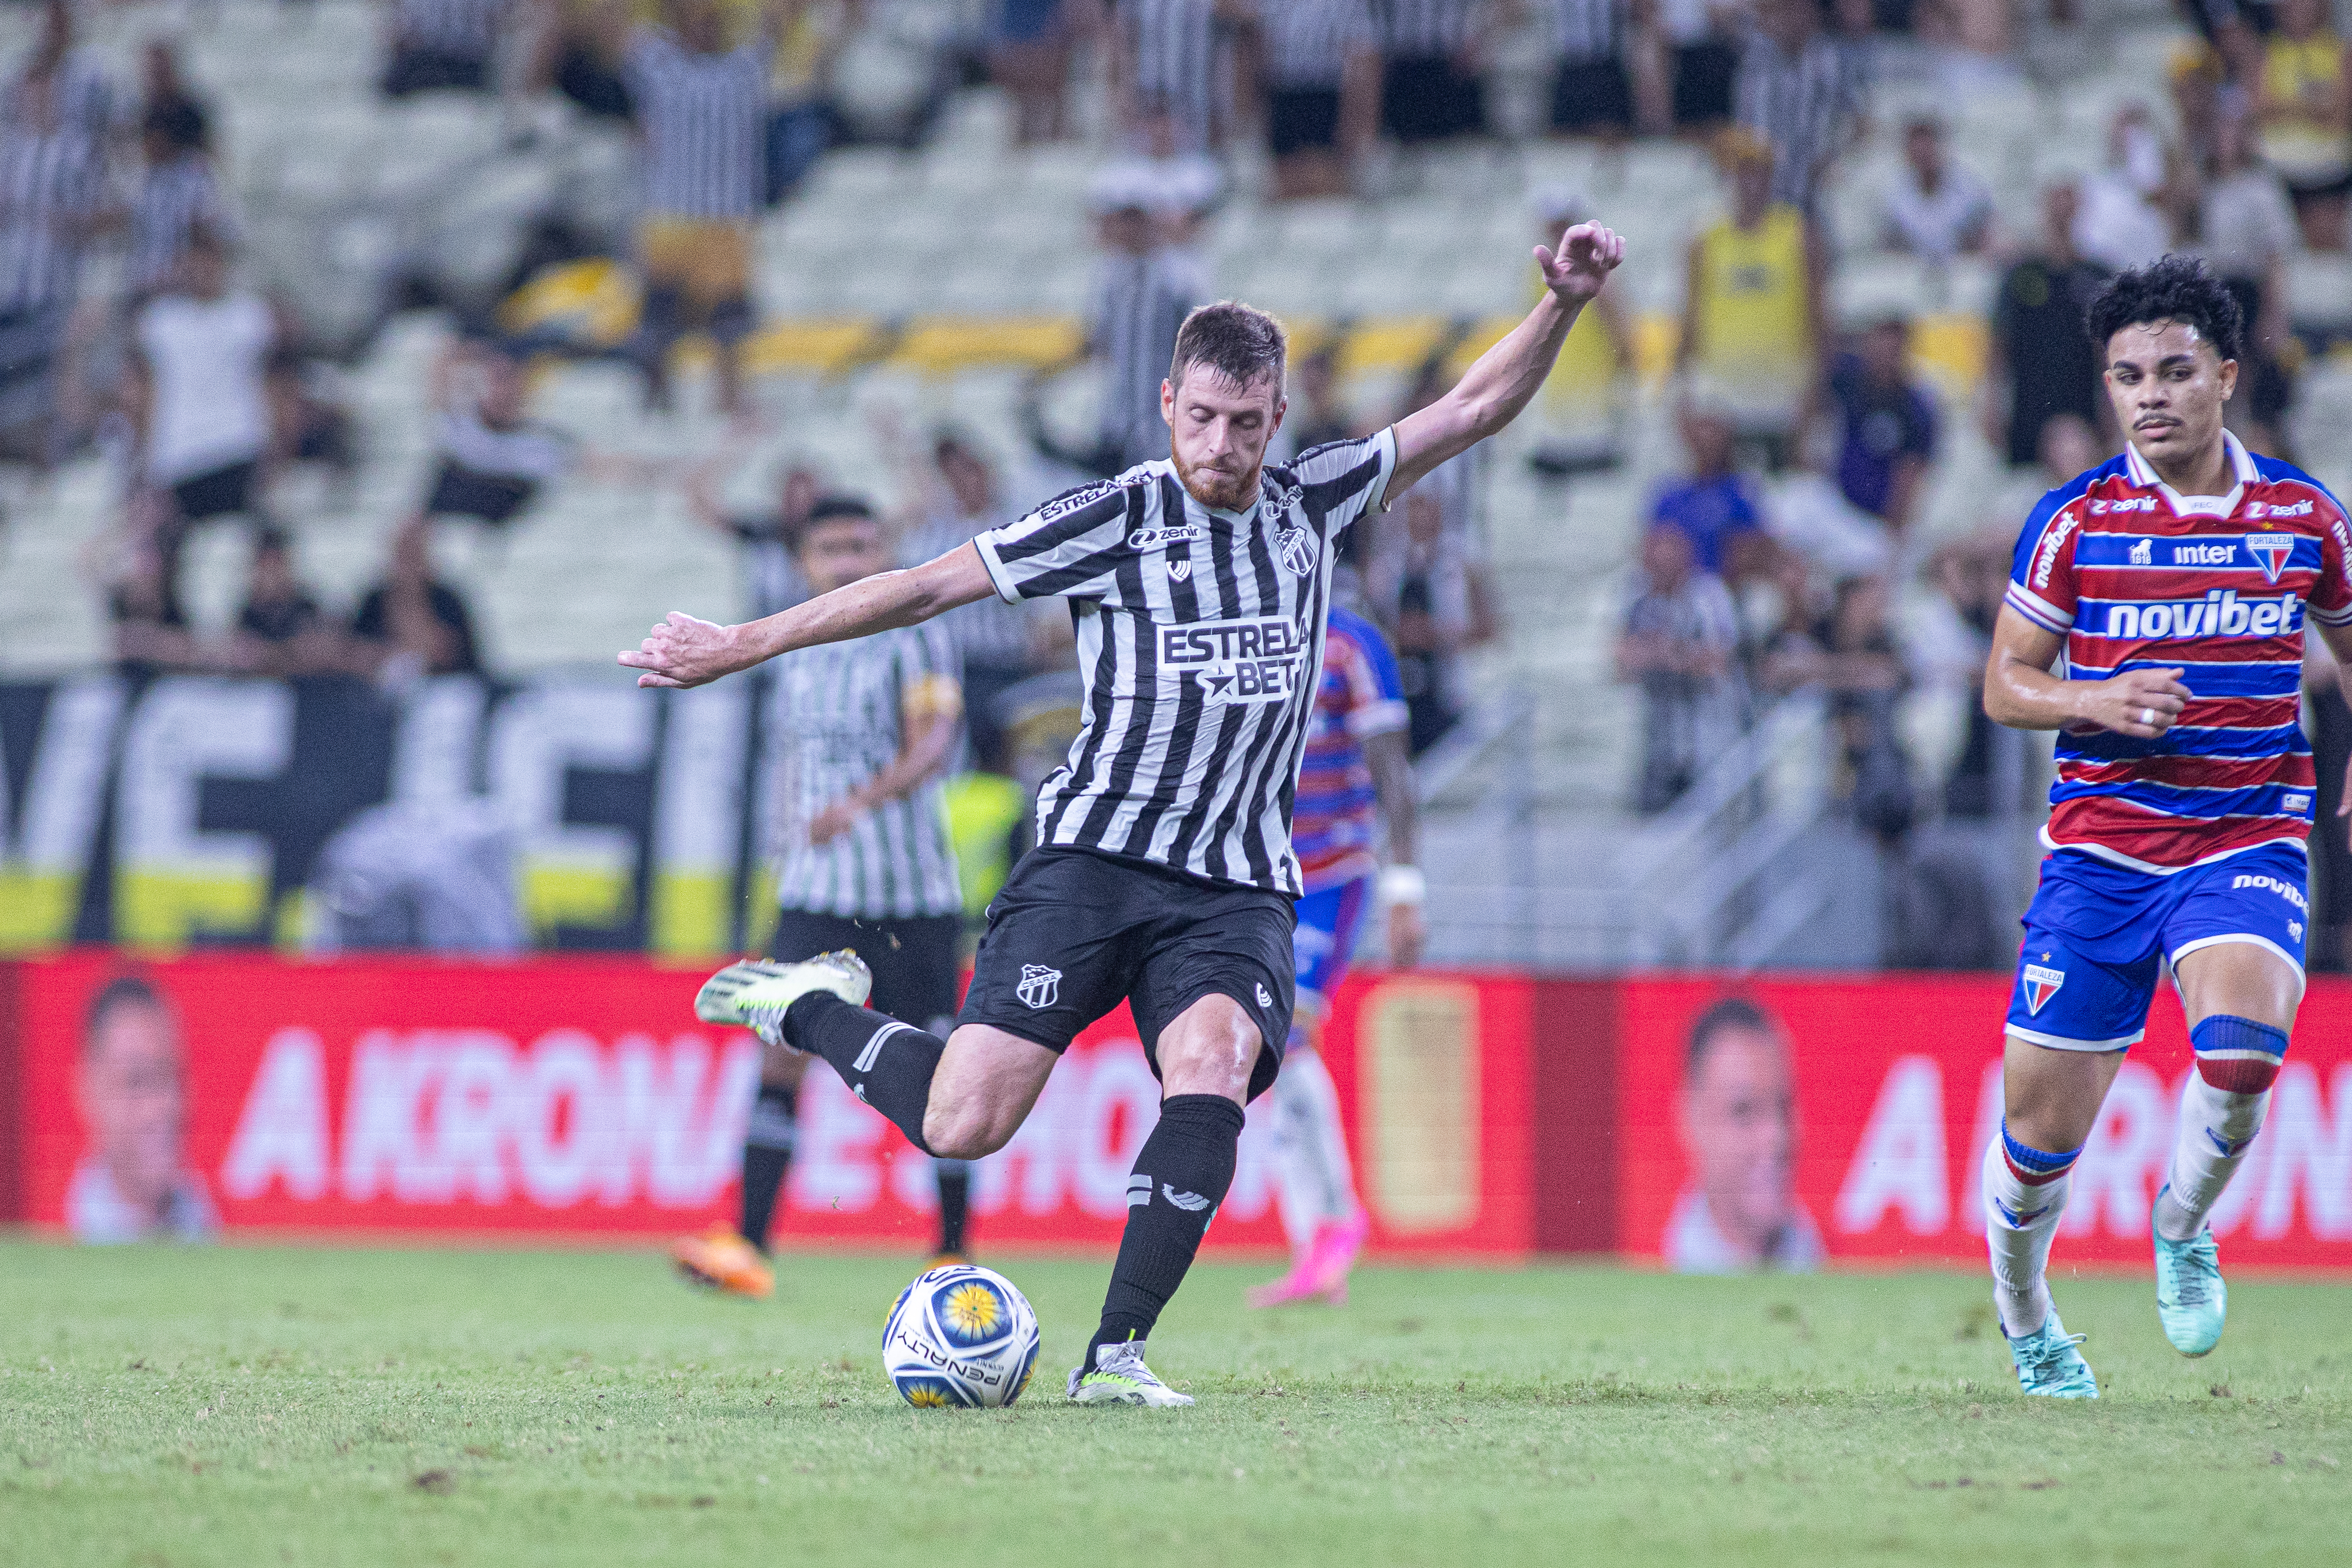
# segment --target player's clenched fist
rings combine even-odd
[[[622,651],[617,658],[622,665],[640,669],[639,687],[689,688],[706,684],[733,671],[741,662],[735,658],[732,628],[672,611],[661,624],[655,625],[637,650]]]
[[[2068,728],[2097,728],[2141,739],[2159,737],[2176,721],[2193,694],[2179,679],[2183,668],[2130,669],[2105,681],[2084,683],[2076,699],[2077,722]]]
[[[1580,305],[1598,295],[1611,272],[1622,262],[1624,253],[1624,238],[1604,226],[1588,222],[1570,227],[1562,236],[1557,251],[1539,246],[1533,251],[1548,288],[1569,302]]]

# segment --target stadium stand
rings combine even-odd
[[[1530,465],[1545,418],[1525,420],[1483,458],[1476,511],[1498,592],[1502,637],[1469,655],[1475,712],[1427,763],[1437,953],[1577,962],[1869,963],[1889,949],[1916,841],[1857,826],[1854,769],[1828,755],[1819,684],[1755,710],[1755,727],[1659,816],[1632,816],[1641,703],[1612,665],[1651,495],[1683,467],[1673,366],[1690,239],[1715,219],[1725,191],[1703,139],[1555,142],[1538,133],[1550,90],[1547,6],[1532,6],[1491,46],[1489,136],[1366,155],[1352,195],[1276,203],[1257,139],[1236,136],[1224,160],[1230,193],[1192,240],[1212,296],[1243,297],[1291,321],[1300,345],[1334,344],[1345,416],[1361,426],[1386,419],[1432,356],[1458,365],[1524,308],[1540,195],[1570,189],[1630,238],[1621,289],[1633,361],[1606,465],[1560,477]],[[709,395],[707,345],[685,343],[678,406],[650,415],[618,346],[635,324],[633,151],[625,129],[547,93],[379,93],[381,13],[350,0],[110,6],[79,18],[89,57],[126,83],[143,41],[172,33],[186,79],[215,106],[213,135],[249,276],[300,324],[312,387],[352,416],[358,452],[348,474],[297,464],[269,497],[311,589],[342,610],[381,573],[391,531],[415,510],[435,462],[432,366],[460,321],[554,349],[534,367],[533,419],[626,466],[572,468],[509,529],[443,526],[434,549],[474,611],[485,663],[506,675],[597,667],[670,607],[725,616],[744,600],[743,562],[690,518],[673,478],[730,436]],[[757,434],[736,479],[747,498],[789,461],[893,502],[901,481],[877,444],[877,410],[914,429],[952,424],[1003,459],[1017,500],[1041,500],[1067,477],[1031,442],[1033,424],[1083,445],[1097,384],[1080,355],[1092,268],[1088,196],[1119,141],[1098,50],[1082,45],[1070,91],[1074,140],[1022,144],[1013,98],[979,79],[985,6],[944,0],[881,0],[839,69],[850,122],[889,127],[828,152],[759,226],[751,281],[760,325],[744,352]],[[1911,527],[1896,537],[1855,516],[1806,464],[1834,464],[1833,446],[1765,480],[1766,515],[1821,604],[1843,578],[1885,577],[1903,679],[1895,727],[1923,827],[1969,733],[1972,632],[1930,571],[1940,551],[2009,530],[2043,481],[2003,464],[1979,415],[2004,259],[2038,232],[2046,184],[2128,181],[2135,147],[2117,115],[2133,105],[2176,179],[2194,30],[2158,0],[2084,0],[2069,23],[2028,15],[2002,55],[1895,34],[1847,42],[1869,69],[1863,111],[1821,195],[1829,325],[1843,331],[1899,316],[1941,417]],[[103,424],[51,467],[10,470],[0,493],[0,672],[17,678],[101,666],[112,657],[101,575],[124,499]],[[2352,266],[2343,237],[2304,226],[2284,260],[2283,358],[2299,369],[2280,432],[2325,480],[2352,479]],[[1948,158],[1990,193],[1991,248],[1940,260],[1886,249],[1886,193],[1902,174],[1905,126],[1925,115],[1942,126]],[[184,596],[199,636],[228,626],[247,574],[244,535],[215,528],[189,542]],[[1748,637],[1804,619],[1763,579],[1738,585]],[[1703,846],[1708,866],[1685,910],[1637,910],[1629,889],[1670,884]],[[0,55],[22,59],[42,20],[18,6],[0,16]],[[1993,902],[2022,901],[2021,861]],[[2014,808],[1993,820],[2014,841],[2028,825]]]

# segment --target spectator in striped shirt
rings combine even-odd
[[[94,51],[78,43],[72,9],[67,0],[48,0],[43,9],[42,30],[14,81],[0,90],[0,119],[16,120],[27,110],[19,97],[36,82],[45,84],[50,99],[49,110],[62,126],[83,135],[101,151],[120,127],[124,109],[112,79]]]
[[[1482,131],[1485,125],[1484,85],[1479,68],[1489,0],[1388,0],[1381,16],[1380,41],[1383,60],[1381,121],[1387,133],[1407,145],[1441,141]]]
[[[6,117],[0,121],[0,449],[39,464],[48,462],[57,422],[58,360],[78,291],[83,246],[100,216],[102,151],[84,129],[64,118],[64,81],[55,70],[20,79],[8,94]]]
[[[1735,88],[1736,113],[1739,123],[1764,139],[1773,151],[1770,196],[1812,217],[1825,170],[1854,138],[1861,108],[1862,79],[1857,54],[1823,31],[1820,0],[1758,0],[1755,25],[1744,46]]]
[[[1185,152],[1201,152],[1214,144],[1219,125],[1231,112],[1231,29],[1247,19],[1246,0],[1111,0],[1115,33],[1112,58],[1114,89],[1132,139],[1148,143],[1157,132]]]
[[[144,167],[129,215],[127,282],[135,305],[167,286],[181,266],[191,236],[200,226],[226,235],[231,227],[208,147],[207,128],[202,110],[190,100],[152,102],[142,116],[141,139]]]
[[[1377,29],[1367,0],[1258,0],[1255,26],[1270,152],[1274,159],[1275,194],[1283,198],[1340,195],[1348,190],[1350,169],[1360,157],[1376,127],[1380,64]]]
[[[1160,388],[1180,327],[1202,291],[1192,267],[1173,247],[1162,245],[1150,206],[1151,195],[1130,179],[1098,184],[1095,195],[1098,238],[1106,253],[1098,266],[1088,321],[1088,351],[1106,371],[1097,447],[1093,466],[1107,475],[1158,458],[1165,451],[1167,425],[1160,407]]]
[[[644,182],[644,210],[637,240],[645,284],[644,317],[633,352],[646,373],[649,406],[668,405],[667,357],[686,331],[706,331],[718,347],[719,403],[730,414],[741,411],[739,347],[755,325],[750,293],[754,221],[765,199],[769,66],[782,23],[782,0],[771,0],[756,36],[730,48],[722,14],[713,0],[667,0],[666,26],[638,26],[629,37],[624,56],[630,94],[637,110]]]
[[[429,90],[489,91],[495,89],[495,58],[502,34],[513,13],[512,0],[394,0],[389,25],[386,66],[379,86],[385,96],[396,100]]]
[[[1633,128],[1635,119],[1634,85],[1628,60],[1630,17],[1628,0],[1551,0],[1551,34],[1556,63],[1549,120],[1553,133],[1570,137],[1596,136],[1607,141],[1620,140]]]

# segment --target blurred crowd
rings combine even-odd
[[[2182,38],[2144,100],[2124,102],[2079,167],[2043,176],[2032,221],[2002,223],[1990,171],[1971,168],[1938,115],[1909,115],[1867,236],[1834,237],[1830,205],[1873,113],[1873,77],[1892,50],[1927,51],[1955,89],[2019,73],[2026,26],[2074,23],[2074,0],[2024,10],[2003,0],[977,0],[938,6],[856,0],[390,0],[376,83],[387,100],[473,94],[518,110],[560,99],[632,138],[634,313],[598,350],[637,368],[649,408],[667,406],[674,352],[689,333],[715,349],[717,404],[738,418],[727,445],[670,472],[596,451],[533,416],[531,356],[557,344],[465,321],[432,374],[435,462],[406,518],[385,540],[379,582],[340,614],[306,585],[272,490],[304,465],[347,481],[365,441],[298,319],[245,281],[239,219],[215,163],[221,115],[163,35],[121,81],[80,40],[68,0],[46,0],[37,37],[0,82],[0,456],[41,468],[95,447],[119,477],[120,525],[91,549],[125,670],[208,669],[406,680],[483,667],[469,605],[434,569],[433,531],[453,518],[496,536],[567,473],[671,486],[745,552],[752,612],[793,601],[795,530],[845,492],[884,490],[908,558],[941,550],[1035,499],[1035,476],[1108,473],[1165,452],[1157,387],[1184,310],[1218,294],[1203,234],[1238,186],[1272,202],[1380,194],[1421,149],[1534,133],[1616,150],[1644,137],[1704,146],[1720,175],[1721,215],[1691,237],[1664,381],[1682,462],[1648,497],[1615,654],[1644,711],[1635,805],[1667,811],[1785,694],[1822,692],[1839,739],[1838,793],[1857,824],[1894,846],[1924,823],[2011,814],[2024,797],[1979,718],[1968,720],[1930,799],[1904,705],[1923,686],[1965,687],[1989,632],[2011,540],[2033,495],[2116,448],[2082,311],[2106,274],[2173,249],[2203,254],[2246,310],[2250,362],[2230,419],[2252,447],[2290,458],[2299,374],[2336,342],[2295,313],[2290,264],[2346,252],[2352,178],[2352,63],[2327,0],[2181,0]],[[883,432],[896,472],[853,476],[789,465],[757,516],[728,510],[720,494],[761,433],[741,386],[764,215],[841,143],[923,142],[957,89],[1001,86],[1021,142],[1089,137],[1106,156],[1090,195],[1098,253],[1085,344],[1102,389],[1090,429],[1033,428],[1035,452],[991,452],[967,431]],[[1482,514],[1485,458],[1452,463],[1350,547],[1351,589],[1397,641],[1423,751],[1470,705],[1465,659],[1501,631]],[[1639,353],[1627,308],[1608,296],[1573,336],[1543,406],[1536,467],[1555,480],[1620,464]],[[1980,383],[1962,407],[1921,372],[1919,299],[1846,300],[1857,266],[1887,258],[1996,270]],[[996,700],[1058,664],[1057,628],[978,606],[962,628],[979,748],[1004,750],[1024,709]],[[1439,395],[1467,358],[1457,329],[1391,406],[1343,395],[1329,347],[1301,341],[1286,437],[1295,449],[1378,425]],[[199,637],[182,605],[187,542],[210,526],[242,527],[253,541],[245,603],[227,636]],[[1962,533],[1922,523],[1933,476],[1962,427],[1981,431],[2011,474]],[[1507,46],[1539,32],[1549,57],[1535,124],[1503,103]],[[1584,190],[1539,192],[1530,238],[1601,212]]]

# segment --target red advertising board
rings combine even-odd
[[[17,1148],[15,1212],[39,1225],[102,1231],[110,1158],[174,1161],[193,1202],[229,1226],[335,1231],[675,1234],[730,1212],[741,1131],[757,1073],[757,1045],[746,1033],[697,1025],[690,1002],[701,973],[630,960],[546,959],[499,963],[362,959],[307,963],[261,955],[203,955],[127,969],[112,953],[87,952],[1,967],[20,1089],[0,1149]],[[1337,1011],[1328,1048],[1346,1109],[1369,1108],[1359,1140],[1379,1247],[1422,1252],[1525,1252],[1530,1245],[1528,983],[1418,975],[1352,984]],[[1020,1135],[978,1169],[973,1207],[985,1242],[1115,1246],[1134,1157],[1157,1118],[1158,1091],[1123,1009],[1090,1028],[1065,1057]],[[794,1237],[926,1243],[934,1203],[928,1162],[826,1070],[806,1078],[782,1228]],[[79,1062],[86,1017],[101,988],[128,973],[152,986],[162,1032],[144,1092],[90,1093]],[[1281,1246],[1269,1106],[1254,1107],[1237,1176],[1211,1237],[1220,1248]]]
[[[1619,1042],[1620,1247],[1674,1267],[1707,1267],[1727,1239],[1777,1214],[1790,1255],[1802,1255],[1815,1237],[1827,1258],[1980,1261],[1984,1256],[1979,1182],[1982,1154],[1999,1129],[2001,1026],[2009,991],[2004,976],[1885,976],[1846,979],[1644,979],[1622,984]],[[2352,983],[2320,978],[2310,986],[2264,1130],[2213,1217],[2229,1261],[2257,1266],[2352,1267]],[[2057,1249],[2065,1261],[2147,1262],[2148,1210],[2171,1157],[2180,1085],[2192,1059],[2177,996],[2160,994],[2144,1042],[2130,1052],[2076,1169]],[[1694,1025],[1723,1005],[1733,1051],[1720,1059],[1724,1082],[1694,1086],[1685,1080]],[[1775,1092],[1770,1047],[1742,1047],[1759,1033],[1782,1043],[1789,1066],[1786,1096]]]
[[[700,973],[632,960],[546,958],[499,963],[206,954],[126,969],[113,953],[86,952],[0,966],[0,1215],[69,1231],[102,1231],[113,1160],[177,1170],[193,1203],[226,1226],[349,1233],[670,1235],[731,1213],[740,1132],[758,1065],[749,1036],[695,1024],[690,1001]],[[1753,1237],[1769,1237],[1781,1262],[1979,1260],[1978,1167],[1998,1123],[2000,977],[1560,979],[1420,972],[1355,976],[1339,995],[1326,1041],[1379,1254],[1427,1257],[1613,1250],[1677,1268],[1738,1267]],[[1124,1219],[1127,1176],[1156,1116],[1158,1091],[1122,1011],[1074,1044],[1019,1136],[978,1168],[974,1202],[982,1245],[1113,1246]],[[2233,1263],[2352,1268],[2352,982],[2313,984],[2264,1131],[2215,1218]],[[781,1227],[787,1237],[921,1247],[931,1232],[929,1164],[827,1071],[808,1075]],[[2177,1000],[2164,994],[2080,1161],[2060,1247],[2070,1261],[2145,1262],[2147,1206],[2163,1176],[2188,1048]],[[100,988],[131,973],[162,999],[146,1065],[101,1094],[81,1053],[85,1018]],[[1264,1099],[1252,1109],[1235,1182],[1209,1239],[1213,1248],[1281,1246],[1274,1121]],[[1703,1017],[1717,1025],[1691,1079],[1692,1035]]]

